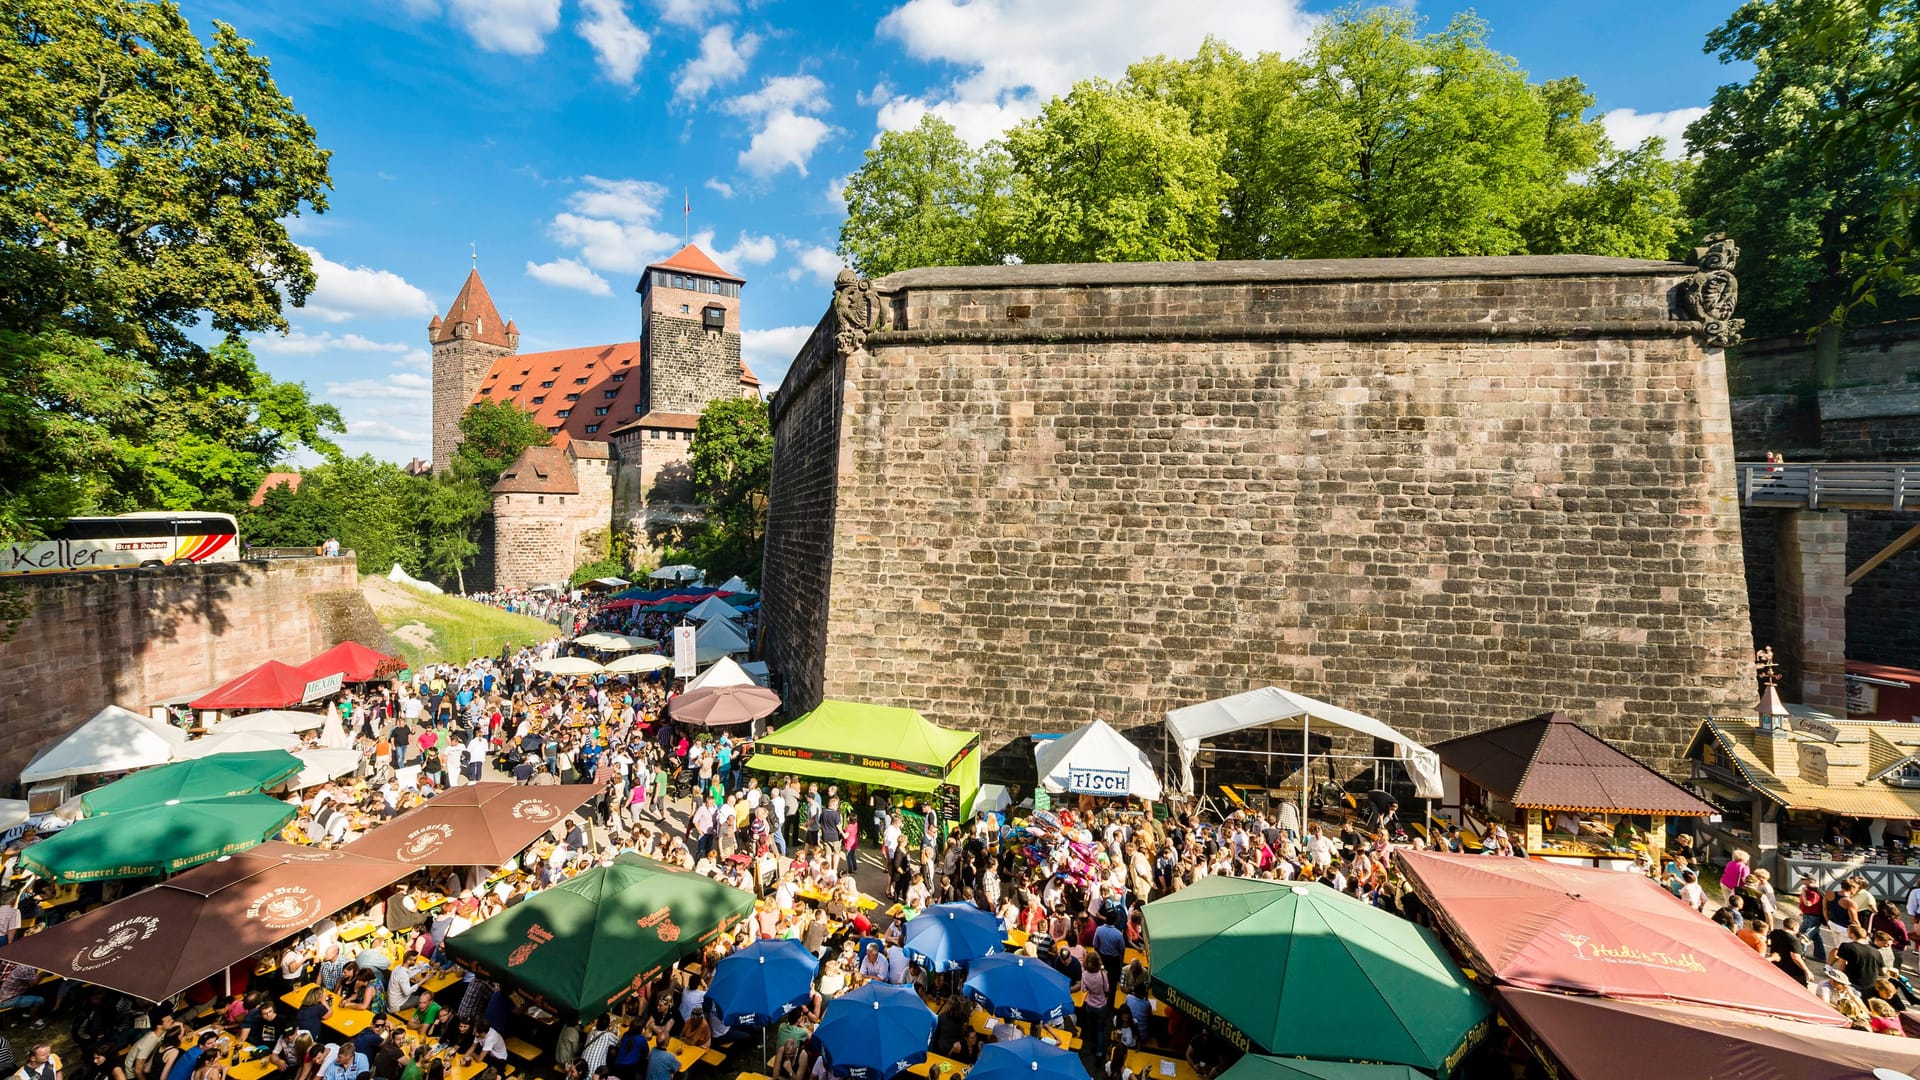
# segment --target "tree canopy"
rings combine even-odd
[[[1344,11],[1324,24],[1300,57],[1246,56],[1211,40],[1191,59],[1148,58],[1133,66],[1118,84],[1089,79],[984,149],[967,148],[944,122],[928,116],[915,131],[886,134],[851,179],[839,250],[869,277],[917,265],[996,262],[1477,255],[1572,252],[1658,258],[1669,256],[1685,230],[1679,194],[1686,167],[1665,157],[1659,141],[1617,149],[1589,113],[1594,101],[1577,79],[1532,83],[1514,60],[1488,47],[1484,22],[1464,14],[1431,34],[1403,8]]]
[[[767,403],[757,398],[729,398],[711,402],[700,416],[688,457],[694,496],[705,506],[705,519],[678,535],[662,556],[664,563],[686,563],[703,567],[710,577],[724,578],[736,574],[749,581],[759,580],[773,447]]]

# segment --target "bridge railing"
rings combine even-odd
[[[1742,506],[1785,509],[1841,509],[1920,510],[1920,463],[1740,463],[1738,467]]]

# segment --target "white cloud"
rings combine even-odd
[[[413,348],[393,363],[396,369],[424,373],[429,373],[431,369],[431,354],[429,350],[422,348]]]
[[[426,293],[393,272],[362,266],[351,266],[327,260],[316,248],[302,248],[310,256],[317,278],[317,285],[303,309],[310,316],[329,322],[343,322],[359,317],[384,317],[431,316],[438,313],[436,306]]]
[[[790,281],[798,281],[809,275],[817,282],[831,284],[846,264],[834,250],[820,246],[803,246],[789,241],[789,249],[794,252],[796,265],[789,268],[787,275]]]
[[[760,43],[760,37],[751,33],[741,34],[736,40],[732,25],[722,24],[711,28],[702,35],[699,54],[682,65],[676,77],[674,96],[676,100],[696,100],[717,86],[733,82],[745,74]]]
[[[520,55],[537,55],[544,50],[546,37],[559,25],[561,0],[446,0],[448,15],[465,30],[483,50]],[[430,14],[439,9],[437,5],[409,1],[408,8],[416,14]]]
[[[1687,149],[1684,134],[1686,127],[1706,113],[1703,107],[1689,107],[1660,112],[1642,113],[1630,108],[1615,108],[1598,117],[1613,144],[1622,150],[1636,147],[1647,138],[1657,136],[1665,140],[1665,156],[1674,159],[1686,157]]]
[[[731,99],[723,106],[727,112],[749,119],[758,126],[748,148],[738,155],[738,165],[764,179],[791,167],[805,177],[810,154],[836,129],[811,114],[824,111],[829,107],[822,81],[806,74],[767,79],[758,91]]]
[[[560,258],[544,264],[527,261],[526,270],[528,275],[544,283],[558,287],[578,290],[599,296],[611,296],[613,291],[607,281],[583,263],[569,258]]]
[[[638,274],[646,265],[670,254],[680,246],[678,236],[655,228],[668,191],[660,184],[642,181],[588,176],[566,202],[568,210],[556,215],[547,230],[554,240],[576,252],[578,261],[595,270]]]
[[[355,400],[380,401],[403,399],[411,401],[433,401],[433,380],[410,371],[398,371],[382,379],[349,379],[343,382],[329,382],[325,397]]]
[[[351,333],[336,335],[327,330],[315,335],[300,329],[295,329],[284,335],[267,335],[251,339],[250,344],[256,352],[275,355],[310,355],[338,351],[407,353],[412,346],[401,343],[379,342],[358,334]]]
[[[648,54],[651,44],[650,36],[632,22],[627,13],[624,0],[580,0],[583,16],[575,30],[593,49],[604,77],[618,85],[631,86],[642,61]]]
[[[728,16],[738,12],[740,6],[733,0],[653,0],[663,22],[687,29],[698,29],[710,23],[714,18]]]
[[[965,72],[948,87],[887,112],[894,99],[882,103],[881,127],[910,126],[927,110],[945,117],[976,143],[1000,133],[1011,123],[1032,116],[1047,99],[1067,91],[1075,81],[1092,76],[1118,77],[1130,63],[1149,55],[1192,56],[1209,35],[1245,52],[1272,51],[1293,54],[1306,42],[1316,20],[1300,10],[1299,0],[1247,3],[1239,0],[922,0],[907,0],[881,20],[879,34],[899,41],[909,54],[921,60],[954,64]]]
[[[775,328],[744,331],[741,336],[742,358],[767,390],[775,388],[784,378],[796,354],[805,344],[814,328],[810,326],[785,326]]]
[[[827,186],[826,197],[829,205],[839,213],[844,215],[846,208],[846,188],[853,174],[846,174],[830,180]]]
[[[716,178],[710,178],[704,184],[705,188],[718,194],[724,199],[730,200],[734,197],[735,191],[731,185]]]
[[[772,236],[751,236],[743,230],[732,247],[725,249],[717,249],[713,230],[706,230],[693,234],[692,242],[711,255],[722,268],[734,269],[748,265],[761,265],[772,261],[777,255],[778,245]]]

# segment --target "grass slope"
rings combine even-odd
[[[452,596],[425,593],[374,575],[362,579],[363,590],[381,621],[409,663],[416,667],[427,663],[462,662],[480,655],[497,655],[503,647],[533,644],[558,636],[559,630],[551,623]]]

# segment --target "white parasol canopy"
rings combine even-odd
[[[1098,719],[1057,739],[1036,743],[1034,751],[1041,784],[1050,792],[1122,797],[1132,796],[1151,801],[1160,801],[1163,787],[1146,755],[1104,721]]]
[[[218,734],[211,734],[190,741],[175,751],[174,760],[185,760],[208,757],[217,754],[247,752],[277,749],[293,751],[301,746],[301,740],[290,733],[252,730]]]
[[[362,755],[355,749],[322,749],[301,749],[294,754],[303,764],[303,770],[285,784],[293,790],[303,790],[354,772],[362,762]]]
[[[738,593],[751,592],[750,587],[736,574],[719,586],[717,591],[727,593]]]
[[[686,691],[715,687],[757,685],[754,679],[735,661],[729,657],[723,657],[685,685]]]
[[[215,723],[209,730],[209,735],[221,735],[239,732],[258,731],[293,734],[322,728],[327,721],[324,714],[292,710],[266,710],[227,718]]]
[[[735,620],[739,618],[740,612],[715,595],[711,595],[686,613],[688,619],[703,621],[718,619]]]
[[[612,674],[640,674],[663,669],[674,665],[671,658],[652,653],[637,653],[623,656],[611,661],[605,668],[606,672]]]
[[[593,632],[574,639],[575,644],[601,652],[622,652],[651,647],[657,644],[655,640],[644,637],[624,635],[610,632]]]
[[[344,719],[341,714],[339,702],[327,708],[325,714],[325,722],[320,731],[319,740],[322,748],[334,750],[344,750],[353,748],[353,742],[346,729]]]
[[[20,780],[27,783],[76,776],[126,771],[168,762],[188,740],[185,731],[116,705],[109,705],[57,742],[41,751],[20,774]]]
[[[1271,686],[1167,712],[1166,725],[1179,749],[1184,789],[1192,791],[1191,766],[1203,740],[1226,733],[1291,719],[1332,724],[1390,742],[1413,778],[1419,798],[1442,798],[1442,783],[1438,755],[1380,720],[1300,694]]]
[[[557,657],[533,664],[534,670],[557,676],[579,676],[599,674],[607,670],[601,665],[588,659],[577,657]]]

